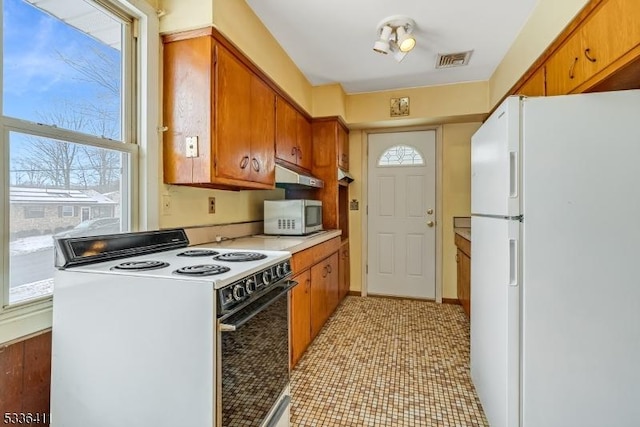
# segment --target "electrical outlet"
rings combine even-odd
[[[162,198],[162,211],[163,215],[170,215],[171,213],[171,196],[169,195],[163,195]]]
[[[208,200],[208,211],[210,214],[214,214],[216,209],[216,204],[215,197],[209,197]]]

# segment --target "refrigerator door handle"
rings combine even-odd
[[[518,241],[515,239],[510,239],[509,242],[509,286],[518,286]]]
[[[509,181],[510,187],[509,196],[512,198],[518,197],[518,151],[509,151],[509,168],[510,172]]]

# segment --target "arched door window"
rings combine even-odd
[[[423,165],[425,164],[424,159],[420,152],[415,147],[404,145],[396,145],[388,149],[379,157],[377,165],[381,167],[388,166],[408,166]]]

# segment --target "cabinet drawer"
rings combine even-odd
[[[323,259],[329,256],[333,253],[339,250],[340,244],[340,237],[336,237],[329,240],[302,251],[293,254],[292,259],[292,267],[294,274],[310,268],[314,264]]]
[[[471,248],[470,250],[471,243],[470,241],[457,234],[455,234],[455,245],[462,251],[469,256],[471,256]]]

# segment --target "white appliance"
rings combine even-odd
[[[183,229],[57,239],[57,267],[54,294],[51,399],[52,427],[184,426],[205,427],[259,426],[289,426],[289,373],[288,290],[296,284],[290,280],[290,252],[229,249],[216,245],[187,248],[188,240]]]
[[[491,427],[628,427],[640,425],[640,281],[637,270],[640,225],[640,90],[537,98],[508,97],[472,138],[472,153],[471,364],[473,382]]]
[[[322,214],[323,206],[322,201],[318,200],[302,199],[290,199],[286,200],[264,200],[264,233],[270,235],[306,235],[323,230],[323,218]]]

